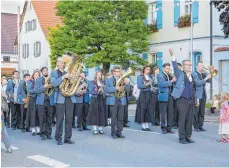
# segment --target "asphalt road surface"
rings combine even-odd
[[[42,141],[39,136],[31,136],[31,133],[22,133],[18,130],[14,131],[8,128],[8,132],[14,149],[15,149],[13,153],[6,153],[3,143],[2,146],[2,157],[1,159],[2,167],[109,167],[132,167],[136,166],[140,167],[151,166],[170,166],[174,167],[181,166],[202,167],[206,166],[217,167],[229,167],[229,143],[226,144],[217,142],[219,138],[218,131],[218,123],[205,123],[206,132],[193,132],[192,139],[197,143],[184,145],[178,143],[178,139],[177,130],[175,130],[176,134],[169,134],[165,135],[161,134],[160,127],[151,127],[152,132],[142,132],[140,125],[133,123],[133,117],[129,117],[131,128],[124,128],[123,134],[127,137],[124,139],[119,139],[115,140],[110,137],[110,126],[104,129],[105,135],[92,135],[92,131],[86,131],[80,132],[73,128],[73,135],[72,140],[76,142],[73,145],[65,144],[61,146],[56,145],[55,139]],[[54,134],[54,128],[53,126],[53,136]]]

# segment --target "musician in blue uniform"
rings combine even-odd
[[[89,87],[89,92],[91,96],[91,100],[89,113],[88,116],[88,125],[92,125],[93,127],[93,133],[94,135],[103,134],[103,127],[107,126],[107,121],[106,106],[104,103],[106,99],[104,91],[104,81],[102,80],[102,76],[101,71],[97,71],[95,75],[95,76],[94,80],[90,82]]]
[[[10,101],[11,117],[11,128],[12,126],[13,130],[16,130],[16,128],[20,129],[20,105],[18,101],[18,97],[17,90],[18,92],[19,83],[23,83],[23,81],[21,80],[19,80],[19,73],[18,71],[14,71],[12,74],[13,76],[13,80],[9,80],[7,84],[6,90],[6,94],[9,101]]]
[[[40,135],[40,129],[39,124],[38,113],[36,103],[36,96],[37,96],[35,92],[35,82],[40,76],[40,72],[38,71],[34,71],[34,73],[32,75],[31,80],[28,81],[27,85],[27,89],[29,96],[29,102],[27,112],[26,124],[26,128],[31,128],[32,132],[32,136],[39,135]]]
[[[17,92],[19,100],[21,115],[21,123],[20,127],[23,133],[24,131],[29,132],[29,128],[26,128],[25,125],[26,120],[28,103],[28,99],[27,99],[28,97],[27,84],[30,79],[30,74],[25,74],[24,77],[24,82],[20,83],[19,85],[18,92]]]
[[[75,108],[77,116],[77,119],[78,131],[89,130],[90,130],[87,126],[87,118],[89,107],[89,95],[88,88],[89,82],[86,78],[86,74],[83,72],[82,71],[80,75],[82,80],[80,82],[79,89],[76,93],[76,101]]]
[[[148,124],[152,122],[153,108],[153,99],[151,89],[153,81],[151,74],[150,76],[151,71],[152,71],[150,66],[146,65],[144,67],[141,75],[137,76],[137,81],[138,89],[140,89],[140,95],[137,104],[136,112],[135,117],[135,122],[136,122],[142,125],[142,130],[145,131],[151,131]]]
[[[115,94],[116,91],[119,91],[123,88],[121,87],[116,85],[118,81],[121,77],[121,69],[119,66],[115,66],[112,71],[113,73],[113,77],[109,78],[106,82],[105,87],[105,92],[108,96],[106,102],[106,104],[110,106],[111,114],[111,135],[113,139],[121,138],[125,138],[122,133],[123,127],[123,123],[124,107],[127,103],[126,97],[125,95],[122,97],[116,97]],[[125,80],[125,84],[127,84],[130,82],[127,80]]]
[[[73,144],[75,142],[71,140],[72,134],[72,127],[73,117],[74,103],[76,103],[76,99],[74,94],[70,97],[65,97],[59,90],[59,86],[64,80],[65,79],[71,78],[71,75],[67,73],[64,69],[65,69],[65,63],[63,59],[64,58],[59,57],[57,60],[57,69],[51,72],[51,82],[54,87],[54,102],[56,105],[56,127],[55,138],[57,142],[57,145],[63,145],[62,139],[63,129],[63,122],[65,117],[65,132],[64,143]]]
[[[206,92],[206,82],[211,83],[211,74],[206,74],[204,71],[204,67],[203,62],[198,62],[196,67],[196,71],[192,73],[196,86],[196,93],[197,103],[195,108],[193,124],[195,132],[205,131],[207,130],[203,128],[205,112],[205,107],[207,95]],[[209,68],[214,68],[212,67],[211,67]]]
[[[170,73],[170,65],[169,63],[165,63],[164,65],[163,63],[163,71],[157,76],[158,80],[159,96],[158,94],[159,105],[161,117],[161,129],[163,134],[170,133],[175,133],[172,131],[173,123],[173,99],[171,95],[172,91],[172,86],[175,81],[176,81],[176,77],[172,77]]]
[[[42,76],[38,78],[35,82],[35,93],[37,94],[36,103],[38,111],[39,122],[40,130],[41,133],[40,134],[42,140],[51,139],[52,139],[51,135],[52,131],[52,125],[51,127],[52,122],[53,106],[54,106],[53,99],[54,99],[52,91],[49,95],[48,90],[49,89],[53,90],[51,84],[46,82],[49,76],[48,75],[48,68],[46,67],[42,67],[40,71],[41,71]]]

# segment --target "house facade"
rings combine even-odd
[[[155,63],[161,68],[164,62],[171,62],[169,51],[170,47],[174,52],[178,62],[182,62],[182,60],[187,59],[193,60],[192,61],[193,70],[195,70],[196,64],[199,61],[203,61],[206,66],[210,64],[210,18],[210,0],[206,1],[200,1],[194,0],[192,4],[192,8],[190,2],[186,0],[172,0],[170,1],[154,0],[147,1],[149,6],[148,11],[148,16],[146,20],[146,24],[155,25],[157,31],[151,34],[149,37],[150,44],[148,53],[144,54],[150,63]],[[220,66],[216,60],[215,62],[215,54],[214,50],[218,47],[229,46],[229,39],[225,39],[219,22],[219,12],[212,6],[212,19],[213,25],[212,29],[213,31],[212,36],[213,46],[212,50],[213,54],[213,64],[216,68]],[[219,92],[218,88],[220,85],[217,80],[213,79],[213,94],[218,94]],[[194,24],[193,29],[193,55],[191,55],[191,18]],[[219,69],[219,74],[227,71]],[[207,84],[207,89],[209,93],[210,86],[211,85]],[[190,13],[192,9],[192,19]],[[229,66],[228,62],[225,63]],[[223,57],[222,55],[217,57]]]
[[[14,41],[17,35],[17,16],[16,14],[6,13],[1,13],[1,73],[7,75],[7,76],[11,76],[13,71],[18,70],[18,53],[17,46],[14,46]]]

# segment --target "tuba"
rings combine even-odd
[[[130,67],[127,73],[125,74],[117,81],[116,86],[117,88],[117,86],[121,87],[121,90],[120,91],[116,91],[115,94],[115,95],[117,98],[121,98],[125,96],[125,78],[129,76],[134,73],[133,69]]]
[[[51,84],[51,77],[50,76],[45,79],[45,84],[49,86],[50,87],[46,88],[45,93],[47,96],[51,96],[52,92],[53,94],[54,88]]]
[[[85,69],[85,66],[80,62],[82,62],[81,57],[80,57],[77,55],[70,55],[72,57],[69,59],[69,55],[66,55],[63,58],[63,60],[67,60],[66,62],[67,64],[66,69],[67,73],[71,75],[71,78],[69,79],[64,79],[62,83],[59,86],[59,90],[63,96],[68,97],[69,97],[75,94],[79,86],[82,79],[82,77],[80,75],[81,71]],[[68,58],[66,58],[67,56]]]

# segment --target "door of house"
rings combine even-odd
[[[223,60],[222,63],[222,69],[221,67],[222,71],[221,76],[222,83],[220,84],[221,88],[221,91],[224,92],[229,93],[229,76],[228,78],[229,74],[229,60]]]
[[[193,57],[193,71],[195,71],[197,63],[202,60],[202,53],[200,52],[194,52]]]

